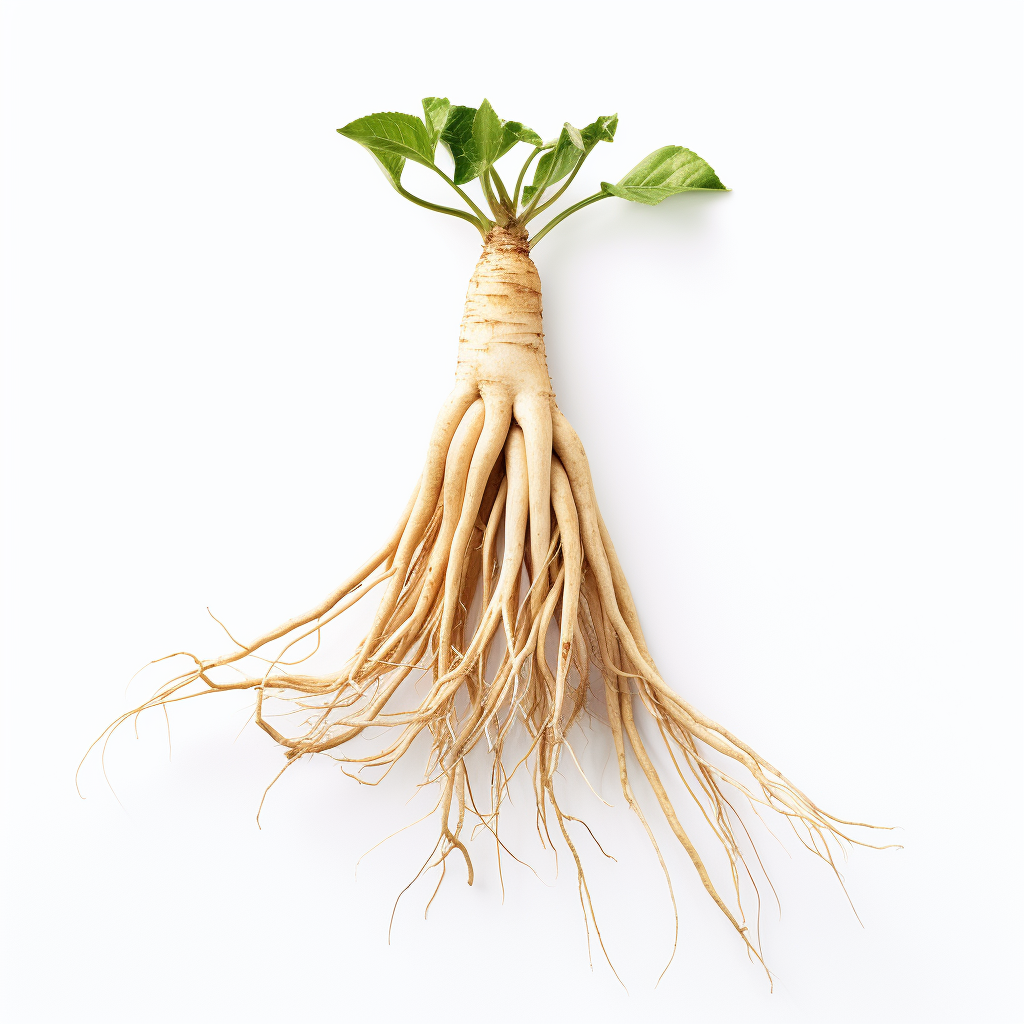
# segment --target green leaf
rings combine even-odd
[[[618,122],[618,114],[599,117],[596,121],[582,129],[580,133],[584,146],[585,152],[589,154],[598,143],[602,141],[613,142]]]
[[[554,148],[540,156],[535,174],[533,184],[524,189],[524,202],[529,203],[535,194],[565,177],[575,166],[580,157],[586,152],[581,133],[566,121]]]
[[[601,183],[602,190],[607,194],[654,206],[672,194],[693,190],[727,190],[710,166],[701,158],[690,150],[677,146],[668,146],[652,152],[615,185],[605,182]]]
[[[337,131],[373,151],[390,153],[432,167],[434,150],[426,127],[420,119],[412,115],[394,112],[384,112],[370,115],[356,120]]]
[[[406,159],[389,152],[371,149],[369,151],[383,172],[390,180],[395,188],[399,187]]]
[[[455,165],[453,178],[456,184],[465,184],[478,176],[482,167],[494,162],[506,153],[520,140],[533,145],[542,145],[541,137],[518,121],[498,122],[500,130],[500,143],[494,156],[488,161],[484,159],[480,139],[492,140],[496,116],[486,100],[487,113],[482,103],[480,109],[461,106],[451,106],[439,140],[444,143],[452,155]],[[477,134],[477,116],[484,111],[479,128],[481,135]]]
[[[431,153],[435,152],[437,143],[448,116],[451,105],[447,98],[429,97],[422,100],[422,104],[424,112],[424,121],[431,144]]]
[[[473,135],[473,128],[477,110],[466,106],[452,106],[440,135],[441,140],[449,150],[455,163],[453,179],[456,184],[461,185],[474,179],[479,173],[479,150]]]
[[[479,167],[478,172],[491,165],[497,159],[503,139],[503,124],[488,100],[484,99],[477,111],[473,123],[473,139],[477,147]]]
[[[533,146],[538,147],[543,145],[543,141],[537,133],[520,122],[514,121],[505,121],[503,125],[503,135],[502,142],[497,159],[504,155],[517,143],[521,141]]]

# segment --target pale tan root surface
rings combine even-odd
[[[140,712],[213,691],[254,690],[256,723],[285,750],[288,765],[308,753],[332,756],[362,782],[376,782],[426,733],[431,746],[425,777],[440,786],[438,841],[423,867],[446,867],[456,851],[473,883],[473,865],[466,843],[467,819],[491,835],[500,861],[499,816],[513,774],[521,768],[532,774],[541,843],[560,835],[576,866],[581,901],[601,940],[580,855],[566,824],[576,820],[558,803],[555,774],[565,756],[575,759],[566,737],[595,704],[589,682],[592,665],[600,677],[624,797],[647,831],[668,880],[667,864],[633,789],[635,764],[701,883],[756,959],[761,961],[758,938],[749,931],[741,897],[745,879],[754,884],[735,829],[754,847],[736,807],[780,813],[805,846],[835,870],[833,847],[842,839],[869,846],[845,832],[850,823],[827,814],[750,747],[684,700],[664,681],[652,659],[626,581],[597,505],[586,454],[551,394],[540,330],[540,293],[535,268],[516,239],[500,238],[486,247],[467,300],[456,387],[438,414],[421,476],[399,522],[387,542],[320,605],[216,659],[188,655],[190,667],[111,725],[97,741]],[[380,599],[370,630],[347,662],[328,676],[298,673],[297,646],[372,592]],[[670,792],[686,790],[725,852],[732,890],[720,894],[677,814]],[[678,777],[663,780],[649,755],[637,718],[652,719]],[[488,801],[472,784],[466,760],[471,751],[486,748],[492,759]],[[306,720],[293,735],[272,725],[266,703],[273,699]],[[530,750],[511,770],[502,757],[512,729],[525,729]],[[372,728],[385,737],[374,753],[357,755],[345,746]],[[549,664],[544,645],[549,632],[558,634],[557,658]],[[425,676],[429,686],[418,696],[411,684]],[[479,594],[480,614],[468,618]]]

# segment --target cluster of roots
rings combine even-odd
[[[598,507],[584,449],[549,391],[540,325],[539,281],[523,240],[495,229],[471,283],[455,388],[438,415],[423,473],[390,539],[320,605],[218,659],[190,657],[192,666],[111,726],[111,730],[139,712],[210,691],[253,690],[257,725],[284,748],[289,766],[304,755],[325,754],[354,769],[388,771],[424,732],[431,742],[426,778],[440,785],[439,837],[426,865],[444,868],[457,850],[473,882],[473,866],[466,844],[467,819],[492,833],[499,851],[498,818],[512,776],[523,766],[532,776],[541,841],[559,833],[575,862],[585,915],[594,916],[580,855],[566,826],[574,818],[558,804],[556,774],[564,755],[574,756],[566,736],[603,696],[624,798],[645,827],[668,879],[668,868],[632,788],[636,762],[672,832],[687,853],[705,889],[759,962],[759,942],[749,933],[741,902],[741,876],[750,877],[735,829],[746,830],[734,804],[780,813],[807,847],[835,869],[830,841],[845,838],[842,821],[824,812],[747,744],[689,704],[664,681],[650,654],[627,583]],[[681,782],[721,844],[730,865],[734,900],[721,897],[681,821],[638,728],[637,718],[651,717]],[[372,592],[382,595],[371,628],[345,665],[329,675],[299,674],[293,650]],[[466,763],[470,752],[485,745],[493,760],[487,805],[474,795]],[[263,704],[274,697],[307,719],[299,735],[286,735],[268,720]],[[510,769],[502,756],[514,728],[526,730],[529,751]],[[386,736],[379,751],[358,754],[346,745],[372,728]],[[557,655],[550,661],[545,647],[549,633],[557,633]],[[742,780],[716,762],[742,770]],[[242,674],[224,679],[228,666]]]

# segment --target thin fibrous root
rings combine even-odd
[[[215,659],[179,652],[189,666],[109,726],[94,743],[104,749],[117,727],[143,712],[215,692],[254,691],[256,724],[283,748],[289,764],[306,754],[327,754],[363,784],[376,785],[422,736],[430,738],[425,782],[441,786],[439,837],[416,878],[434,866],[445,872],[451,853],[460,853],[471,885],[475,874],[464,833],[467,814],[494,838],[500,873],[499,814],[517,770],[525,764],[534,784],[537,832],[553,848],[548,811],[577,868],[581,904],[605,951],[581,857],[565,825],[578,820],[561,809],[555,789],[562,752],[575,759],[566,736],[596,709],[590,670],[598,674],[625,802],[643,824],[666,878],[674,911],[675,898],[667,860],[634,790],[629,759],[634,757],[665,821],[708,893],[754,958],[763,965],[759,941],[745,923],[742,895],[745,885],[764,875],[754,843],[736,806],[746,801],[758,818],[764,809],[779,813],[807,848],[837,873],[832,848],[843,840],[871,846],[848,831],[861,826],[827,814],[753,749],[677,694],[662,677],[650,654],[626,579],[598,507],[585,451],[551,395],[539,327],[539,280],[534,294],[529,259],[519,242],[499,239],[506,260],[519,259],[514,275],[488,277],[486,249],[467,306],[458,382],[435,421],[422,474],[394,530],[383,546],[319,605],[244,644],[230,637],[234,649]],[[726,901],[679,814],[642,736],[643,719],[651,719],[689,798],[724,854],[733,895]],[[380,599],[369,630],[345,665],[324,675],[297,668],[317,651],[323,629],[372,592]],[[467,759],[479,748],[492,757],[489,809],[473,802]],[[291,736],[270,721],[269,703],[306,717],[304,729]],[[509,771],[502,760],[512,730],[518,723],[529,743],[528,750]],[[380,738],[370,753],[350,745],[371,731]],[[737,825],[761,872],[757,877],[743,857]],[[558,636],[555,662],[548,664],[548,633]],[[494,302],[507,303],[492,316]]]

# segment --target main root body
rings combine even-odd
[[[542,330],[540,282],[524,236],[495,227],[469,285],[455,388],[437,416],[421,477],[393,534],[377,552],[320,605],[218,659],[200,660],[111,727],[140,712],[210,690],[254,690],[257,725],[285,749],[289,764],[306,754],[328,754],[347,765],[388,770],[425,731],[432,741],[427,777],[440,783],[440,837],[428,863],[443,866],[455,850],[464,858],[471,884],[474,870],[463,836],[467,813],[494,834],[510,776],[502,756],[511,729],[520,722],[528,734],[527,770],[532,770],[539,830],[549,842],[554,824],[577,864],[581,898],[593,915],[582,866],[555,793],[556,770],[567,747],[566,735],[592,702],[591,667],[600,677],[624,797],[656,841],[631,788],[630,749],[673,834],[687,853],[705,889],[757,959],[761,956],[744,920],[740,895],[746,865],[734,827],[745,828],[727,796],[782,814],[807,847],[833,866],[830,840],[846,837],[839,828],[850,824],[825,813],[753,749],[688,703],[665,682],[651,657],[626,580],[600,513],[583,445],[555,402],[547,369]],[[638,728],[636,715],[652,717],[681,780],[721,844],[730,864],[735,901],[722,898],[681,822]],[[322,677],[287,671],[293,648],[373,591],[382,595],[371,628],[347,664]],[[466,766],[468,753],[484,743],[493,756],[489,808],[474,799]],[[286,735],[267,720],[263,704],[273,696],[309,716],[301,735]],[[346,753],[346,744],[370,729],[386,730],[384,747],[369,755]],[[403,683],[415,673],[430,673],[429,691],[415,703]],[[261,671],[226,680],[218,670],[260,659]],[[544,645],[550,630],[558,631],[557,656],[550,662]],[[744,769],[744,782],[726,772],[721,763]],[[480,615],[468,616],[479,593]]]

